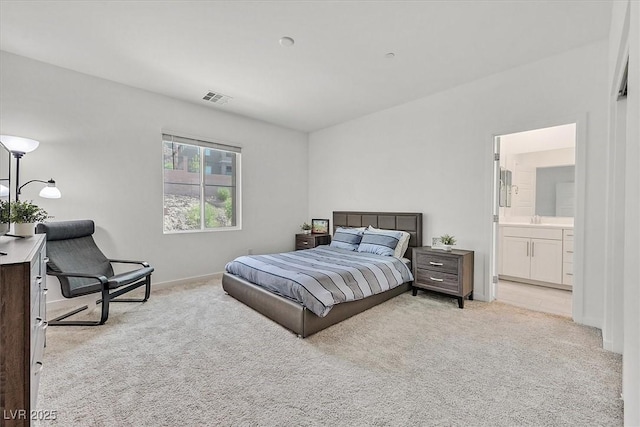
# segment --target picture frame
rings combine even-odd
[[[313,234],[325,234],[329,233],[329,219],[312,219],[312,224],[311,222],[312,227],[311,232]]]

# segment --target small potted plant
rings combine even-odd
[[[14,234],[18,236],[33,236],[35,229],[35,224],[43,221],[48,218],[47,212],[43,209],[29,201],[22,202],[20,201],[16,201],[10,203],[10,221],[15,224],[14,227]]]
[[[310,234],[312,229],[312,226],[309,224],[305,222],[301,225],[302,233],[305,234]]]
[[[450,251],[452,250],[452,246],[456,244],[456,240],[454,237],[447,234],[445,234],[440,237],[440,239],[442,246],[445,251]]]

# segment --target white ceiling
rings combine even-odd
[[[0,49],[70,69],[192,102],[251,117],[302,131],[313,131],[428,95],[608,37],[611,1],[254,1],[14,1],[0,0]],[[233,97],[229,103],[218,107],[201,99],[209,89]],[[277,42],[284,35],[295,39],[294,47],[283,47]],[[395,52],[395,59],[384,58],[387,52]]]
[[[576,123],[538,129],[501,136],[501,153],[511,154],[517,154],[560,149],[567,148],[574,148],[576,143]]]

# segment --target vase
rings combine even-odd
[[[16,236],[20,236],[24,237],[33,236],[35,231],[35,223],[15,223],[14,226],[14,233]]]

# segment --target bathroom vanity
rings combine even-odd
[[[499,274],[501,279],[571,290],[573,283],[573,227],[569,225],[552,224],[503,223],[499,228],[500,251],[499,256]]]

